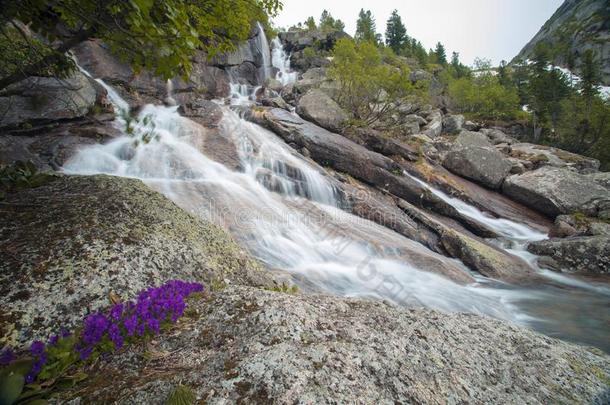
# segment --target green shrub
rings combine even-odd
[[[382,56],[377,46],[370,42],[363,42],[357,43],[353,40],[348,38],[341,38],[335,45],[333,61],[329,70],[329,76],[337,81],[339,85],[337,101],[341,106],[353,115],[355,121],[368,125],[384,120],[394,114],[400,102],[424,97],[427,89],[421,85],[417,87],[413,86],[409,78],[410,71],[408,67],[398,59],[392,59],[394,66],[382,62]],[[386,53],[385,59],[389,59]]]

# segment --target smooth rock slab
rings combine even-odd
[[[241,403],[309,404],[353,403],[364,404],[409,404],[472,403],[541,404],[574,403],[603,404],[610,400],[610,358],[600,352],[553,339],[497,320],[466,314],[445,314],[428,310],[411,310],[389,306],[384,303],[315,295],[291,295],[240,287],[230,287],[194,305],[193,316],[184,320],[177,330],[149,343],[145,349],[137,346],[100,361],[84,383],[62,395],[61,401],[76,399],[83,403],[107,403],[115,401],[138,404],[163,404],[178,383],[190,387],[201,401],[210,404]],[[157,356],[142,356],[144,350]]]

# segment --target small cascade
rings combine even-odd
[[[165,105],[170,106],[176,106],[177,104],[176,100],[173,97],[173,81],[169,78],[166,83],[166,97],[164,100]]]
[[[278,71],[276,75],[276,80],[280,81],[284,86],[295,82],[298,78],[298,72],[291,71],[290,64],[290,55],[287,55],[279,38],[277,36],[272,42],[272,64]]]
[[[261,81],[263,85],[265,83],[266,79],[270,78],[272,74],[271,57],[271,53],[268,41],[263,27],[260,22],[256,24],[257,26],[258,33],[256,42],[257,50],[261,54],[262,58],[261,75]]]

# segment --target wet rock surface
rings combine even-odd
[[[210,283],[214,279],[226,279],[250,284],[264,281],[266,276],[257,265],[221,228],[195,218],[138,180],[99,175],[95,176],[62,176],[43,186],[8,194],[0,206],[0,316],[2,323],[0,344],[24,342],[36,337],[46,338],[52,332],[57,332],[58,321],[69,328],[90,311],[109,304],[108,293],[113,292],[123,298],[132,298],[135,293],[152,285],[176,278]]]
[[[529,243],[528,250],[537,255],[551,257],[554,269],[571,273],[608,275],[610,272],[610,235],[589,236],[576,236],[563,239],[553,239]]]
[[[101,361],[95,367],[98,378],[89,380],[62,396],[62,400],[73,400],[77,403],[118,402],[140,404],[162,404],[179,383],[189,387],[199,399],[211,404],[228,403],[443,403],[449,401],[459,403],[580,403],[603,404],[609,400],[610,358],[598,351],[592,351],[501,322],[473,315],[441,313],[427,310],[401,309],[381,303],[316,295],[291,295],[241,287],[231,287],[211,294],[209,300],[195,303],[190,314],[174,331],[151,342],[146,349],[148,356],[142,356],[143,349],[135,347],[119,353],[109,361]]]

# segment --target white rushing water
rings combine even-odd
[[[276,68],[278,71],[276,75],[276,80],[280,81],[284,86],[295,82],[298,78],[298,72],[292,71],[290,64],[290,57],[291,56],[287,55],[279,38],[276,37],[272,42],[272,66]]]
[[[266,79],[271,77],[271,69],[272,67],[270,57],[271,59],[271,54],[268,41],[263,27],[261,23],[257,23],[258,34],[256,38],[257,51],[261,54],[262,60],[262,65],[261,69],[262,73],[262,83],[264,84]]]
[[[285,272],[304,290],[326,291],[338,295],[376,298],[408,306],[423,306],[444,311],[471,312],[528,324],[545,333],[603,345],[607,335],[608,315],[598,309],[608,305],[608,300],[585,289],[590,284],[559,275],[555,279],[578,289],[566,291],[553,288],[520,289],[479,276],[469,284],[458,283],[449,278],[467,280],[471,273],[457,260],[444,257],[386,228],[343,211],[339,194],[323,170],[296,153],[273,133],[242,119],[228,107],[223,106],[224,116],[217,131],[209,130],[179,115],[176,107],[146,105],[136,116],[129,116],[129,106],[111,87],[98,80],[106,88],[117,113],[115,124],[124,135],[106,144],[84,146],[63,168],[69,174],[108,174],[142,179],[146,184],[164,194],[186,210],[224,227],[244,246],[270,269]],[[525,225],[488,216],[477,209],[419,181],[463,214],[482,222],[501,235],[505,248],[534,265],[535,258],[524,248],[529,241],[545,239],[545,235]],[[235,86],[236,97],[231,103],[246,103],[252,98],[252,88]],[[218,142],[234,147],[216,149]]]
[[[236,145],[243,171],[234,171],[208,157],[198,147],[198,140],[206,137],[206,129],[179,115],[176,107],[146,105],[135,120],[118,119],[117,126],[126,126],[125,135],[107,144],[87,146],[64,166],[65,172],[75,174],[103,173],[141,179],[186,209],[225,227],[269,267],[286,271],[295,276],[302,286],[348,296],[363,296],[384,299],[405,305],[424,306],[447,311],[466,311],[519,321],[519,316],[508,302],[513,292],[498,292],[457,284],[437,274],[417,268],[413,257],[440,267],[458,267],[455,262],[430,251],[423,246],[374,223],[355,217],[341,210],[334,187],[317,168],[301,158],[272,133],[241,119],[227,108],[221,126],[221,136]],[[111,96],[119,111],[122,103],[113,92]]]

